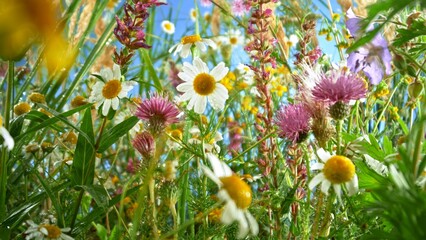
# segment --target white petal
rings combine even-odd
[[[189,102],[187,106],[187,109],[193,109],[194,106],[197,99],[197,94],[196,96],[195,91],[192,97],[191,97]]]
[[[259,227],[257,222],[255,218],[249,213],[251,212],[246,211],[245,214],[249,224],[251,230],[251,234],[255,236],[256,235],[257,235],[259,231]]]
[[[186,82],[192,83],[194,81],[195,77],[191,77],[190,74],[189,74],[186,72],[179,72],[178,75],[178,77],[182,80]]]
[[[190,52],[190,49],[192,45],[193,44],[184,44],[182,47],[180,55],[183,58],[189,57],[188,56]]]
[[[336,194],[339,200],[340,202],[341,200],[341,185],[339,184],[333,184],[333,187]]]
[[[188,62],[184,62],[183,64],[182,71],[189,73],[191,76],[191,73],[194,77],[200,73],[196,67],[195,67]]]
[[[228,99],[229,95],[228,96],[228,91],[224,85],[220,83],[216,83],[216,87],[215,92],[216,92],[222,96],[225,100]]]
[[[229,71],[229,68],[225,67],[225,66],[224,62],[220,62],[216,67],[214,67],[210,73],[215,79],[216,81],[220,81],[221,80],[226,76]]]
[[[0,134],[3,138],[4,139],[4,143],[8,150],[11,151],[13,149],[14,145],[14,140],[9,133],[4,127],[0,126]]]
[[[237,237],[237,238],[241,239],[245,237],[249,232],[249,225],[246,218],[245,217],[244,212],[240,210],[238,210],[237,213],[237,219],[239,222],[239,231]]]
[[[346,184],[346,188],[347,186],[348,193],[350,196],[356,194],[358,191],[358,178],[356,174],[355,174],[352,180],[347,183]]]
[[[195,96],[195,102],[194,111],[199,114],[203,114],[206,108],[207,102],[207,97],[196,95]]]
[[[225,189],[222,188],[222,190],[221,188],[217,194],[217,197],[222,201],[226,203],[230,202],[234,202],[233,201]]]
[[[180,43],[174,45],[169,49],[169,53],[171,53],[177,48],[179,44],[182,44]],[[173,54],[176,54],[176,50],[175,53]]]
[[[113,79],[120,80],[121,76],[121,73],[120,66],[114,63],[113,68]]]
[[[325,162],[324,163],[328,161],[329,158],[330,160],[331,156],[331,155],[322,148],[321,148],[317,150],[317,154],[321,161]]]
[[[110,108],[111,106],[111,101],[110,99],[106,99],[103,104],[102,110],[102,114],[105,116],[107,116]]]
[[[207,153],[207,158],[208,158],[211,165],[216,176],[220,178],[221,177],[230,176],[232,175],[232,171],[227,164],[222,161],[215,155],[211,153]]]
[[[213,109],[218,110],[223,110],[225,105],[226,99],[222,97],[222,96],[215,91],[208,97],[210,103]]]
[[[119,98],[115,97],[117,98],[113,98],[111,101],[111,105],[112,109],[117,110],[119,105]]]
[[[226,225],[228,225],[234,222],[236,219],[237,214],[238,210],[234,201],[230,200],[231,201],[227,201],[226,205],[224,207],[221,218],[221,222]]]
[[[192,82],[185,82],[180,84],[175,88],[179,91],[182,92],[187,92],[194,89],[193,84]]]
[[[48,232],[46,228],[45,227],[41,227],[40,229],[39,227],[39,231],[43,233],[43,234],[47,236],[48,234]]]
[[[203,165],[200,166],[206,176],[208,177],[213,181],[219,186],[223,185],[222,184],[220,180],[210,169]]]
[[[323,169],[324,165],[323,163],[315,163],[309,168],[312,170],[319,170]]]
[[[112,80],[113,78],[113,74],[110,68],[105,68],[101,70],[100,74],[106,82],[107,81]]]
[[[200,42],[196,42],[195,44],[198,49],[202,52],[206,51],[207,49],[207,48],[204,43]]]
[[[331,182],[326,179],[325,178],[322,182],[321,187],[321,191],[325,194],[327,195],[328,193],[328,191],[331,185]],[[336,185],[335,183],[334,185]]]
[[[325,177],[323,173],[321,173],[317,174],[309,183],[308,186],[311,190],[316,186],[322,181],[325,180]]]
[[[198,71],[200,72],[209,73],[209,70],[206,63],[203,62],[200,58],[196,57],[193,62],[193,64]]]
[[[203,39],[202,42],[208,45],[214,49],[218,48],[217,47],[214,41],[210,39]]]

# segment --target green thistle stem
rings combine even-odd
[[[337,144],[336,142],[337,146],[337,154],[342,154],[341,151],[341,133],[343,121],[342,120],[338,120],[336,124],[336,133],[337,137],[336,135],[337,140],[336,138]]]
[[[0,223],[7,217],[6,212],[7,208],[6,208],[7,178],[8,178],[7,173],[7,164],[9,155],[7,150],[4,145],[1,152],[0,173]],[[8,71],[6,98],[4,108],[4,127],[9,131],[10,114],[12,93],[12,89],[14,78],[14,62],[9,60]],[[9,233],[9,229],[0,228],[0,239],[8,239]]]

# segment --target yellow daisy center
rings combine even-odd
[[[210,74],[204,73],[199,73],[195,78],[193,84],[195,92],[199,94],[200,95],[205,96],[209,95],[214,91],[216,86],[216,82],[214,78]]]
[[[31,106],[27,103],[26,102],[22,102],[14,106],[14,113],[19,116],[29,112],[31,110]]]
[[[181,39],[181,43],[184,44],[192,44],[197,42],[201,42],[202,40],[200,36],[201,35],[196,34],[196,35],[185,36]]]
[[[112,99],[118,96],[122,89],[121,82],[118,80],[114,79],[107,82],[104,86],[102,90],[102,95],[107,99]]]
[[[333,156],[324,164],[323,173],[326,179],[330,181],[331,183],[335,184],[339,184],[344,183],[350,181],[353,177],[355,173],[355,167],[351,160],[346,157],[338,155],[334,156]]]
[[[0,126],[2,126],[2,124],[3,120],[1,116],[0,117]]]
[[[230,42],[232,45],[236,45],[238,41],[237,37],[233,36],[234,37],[230,37]]]
[[[182,139],[183,137],[182,131],[178,129],[175,129],[171,131],[170,134],[174,139]]]
[[[47,238],[56,239],[60,237],[62,233],[60,228],[54,225],[46,224],[42,224],[44,225],[40,225],[40,228],[42,228],[46,229],[48,233]]]
[[[171,31],[172,30],[172,26],[171,23],[168,22],[164,24],[164,28],[168,31]]]
[[[243,209],[243,210],[248,208],[251,203],[252,199],[252,193],[251,189],[249,185],[243,181],[238,176],[232,175],[233,176],[219,178],[221,181],[223,185],[223,187],[227,192],[230,197],[235,203],[238,208]]]

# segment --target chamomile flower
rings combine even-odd
[[[190,13],[190,17],[193,22],[195,22],[197,17],[197,11],[193,8],[191,8]]]
[[[331,185],[333,186],[334,190],[340,200],[341,192],[341,184],[345,184],[348,191],[349,195],[355,194],[358,190],[358,178],[355,172],[355,166],[350,159],[344,156],[338,155],[333,156],[326,152],[322,148],[317,151],[317,154],[323,163],[316,163],[311,166],[311,170],[321,170],[321,172],[314,177],[309,183],[309,187],[311,190],[321,182],[321,191],[326,194],[328,194],[328,191]]]
[[[211,47],[214,49],[216,48],[216,44],[210,39],[204,39],[199,36],[201,35],[196,34],[194,35],[185,36],[181,39],[181,43],[176,44],[169,49],[169,53],[174,53],[175,56],[178,52],[182,58],[186,58],[191,52],[191,46],[195,46],[198,50],[203,52],[207,50],[207,49],[206,45]]]
[[[164,32],[168,34],[173,34],[175,31],[175,27],[174,23],[171,22],[167,20],[163,20],[165,21],[162,21],[161,25]]]
[[[39,224],[34,223],[32,220],[28,220],[27,223],[29,227],[25,232],[26,236],[26,240],[34,239],[39,240],[49,239],[54,240],[71,240],[75,239],[69,236],[64,232],[68,232],[72,229],[68,228],[62,228],[62,229],[57,226],[53,224],[49,224],[45,223]]]
[[[213,173],[207,166],[202,166],[204,173],[219,186],[220,189],[218,195],[219,199],[226,202],[221,215],[221,222],[226,225],[232,224],[234,221],[238,221],[239,225],[239,231],[237,237],[240,238],[244,238],[249,232],[253,235],[257,235],[259,228],[257,221],[250,213],[248,209],[252,201],[252,191],[249,185],[234,174],[230,168],[223,162],[218,159],[214,154],[208,153],[207,156],[213,169]]]
[[[100,75],[105,82],[99,81],[94,85],[89,99],[90,102],[95,102],[98,108],[102,107],[102,115],[107,116],[111,107],[114,111],[118,109],[120,99],[127,97],[128,92],[133,89],[137,82],[131,81],[122,81],[121,71],[118,65],[114,64],[113,70],[107,68],[101,70]]]
[[[14,140],[11,136],[9,132],[8,132],[6,128],[4,128],[2,124],[3,124],[3,120],[1,116],[0,117],[0,134],[3,139],[4,139],[3,145],[6,146],[9,151],[11,151],[13,149],[14,145]]]
[[[219,132],[215,132],[213,136],[212,137],[213,132],[204,137],[204,139],[200,136],[201,132],[199,128],[197,126],[193,126],[190,130],[189,128],[189,133],[192,134],[192,138],[191,138],[187,141],[191,144],[201,144],[203,143],[203,147],[205,152],[212,152],[213,150],[218,153],[219,151],[220,153],[220,146],[216,143],[223,140],[223,135]]]
[[[178,76],[185,82],[177,86],[177,90],[184,93],[181,97],[182,102],[189,100],[187,107],[189,109],[194,109],[195,112],[201,114],[205,111],[207,105],[207,101],[209,101],[214,110],[224,110],[225,102],[228,98],[228,91],[219,81],[226,76],[229,70],[223,62],[220,63],[210,71],[206,63],[205,63],[198,57],[193,60],[193,64],[185,62],[182,68],[183,72],[179,72]]]
[[[244,43],[244,38],[240,30],[236,29],[238,30],[230,29],[221,39],[221,41],[226,45],[230,45],[234,47],[241,45]]]

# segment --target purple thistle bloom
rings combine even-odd
[[[319,83],[318,81],[312,91],[313,99],[333,104],[339,102],[348,103],[352,100],[358,100],[366,96],[367,89],[366,82],[360,77],[353,73],[340,70],[334,70],[328,75],[322,75]]]
[[[162,132],[167,125],[178,122],[179,121],[178,116],[180,113],[176,106],[167,99],[155,94],[148,99],[141,102],[136,111],[135,116],[144,121],[147,121],[149,130],[154,134]]]
[[[374,37],[372,41],[354,51],[350,53],[347,60],[348,66],[352,72],[356,73],[362,70],[365,74],[370,80],[371,84],[376,85],[380,83],[384,76],[384,74],[388,75],[391,74],[391,63],[392,57],[388,48],[388,44],[386,40],[379,34]],[[348,20],[346,21],[346,25],[351,35],[356,39],[360,33],[360,23],[361,19],[355,16],[351,8],[347,13]],[[367,28],[367,31],[371,31],[372,27],[371,26]]]
[[[152,158],[154,153],[155,147],[155,142],[153,137],[150,133],[146,132],[142,132],[142,133],[136,135],[132,142],[133,148],[134,146],[142,156],[144,160],[148,160]]]
[[[286,138],[294,143],[301,142],[306,139],[307,135],[310,130],[310,122],[311,116],[307,109],[305,108],[303,104],[295,104],[291,105],[288,105],[281,108],[278,112],[276,116],[275,122],[278,126],[279,130],[279,137]]]

